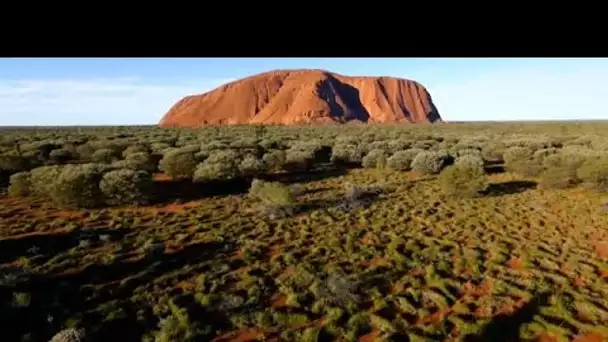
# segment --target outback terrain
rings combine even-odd
[[[6,128],[0,133],[0,325],[3,341],[65,341],[84,336],[86,341],[605,341],[608,336],[608,199],[603,195],[608,189],[608,123],[491,123],[426,125],[258,126],[207,126],[199,129],[150,127]]]

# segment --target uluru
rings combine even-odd
[[[159,127],[196,127],[208,125],[260,124],[286,125],[344,123],[352,121],[367,123],[433,123],[443,121],[426,88],[414,80],[392,77],[346,76],[324,70],[276,70],[250,76],[224,85],[202,94],[186,96],[173,105],[160,121]]]

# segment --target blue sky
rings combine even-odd
[[[421,83],[429,90],[442,117],[447,121],[508,120],[608,119],[608,59],[455,59],[439,58],[423,59],[403,58],[343,59],[333,58],[311,59],[300,58],[218,59],[90,59],[0,59],[0,125],[110,125],[155,124],[170,107],[183,96],[205,92],[227,82],[258,73],[276,69],[310,68],[323,69],[347,75],[389,76],[413,79]]]

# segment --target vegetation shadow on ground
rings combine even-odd
[[[62,329],[61,323],[77,314],[90,313],[82,318],[85,326],[96,326],[106,318],[89,312],[106,303],[110,303],[116,299],[131,295],[136,288],[150,283],[167,273],[222,256],[228,256],[234,253],[236,247],[229,243],[206,242],[192,244],[172,253],[166,253],[158,250],[147,254],[141,259],[129,262],[117,260],[109,264],[93,264],[80,269],[57,275],[31,275],[25,280],[13,286],[0,286],[0,298],[4,304],[0,308],[0,312],[4,318],[0,324],[4,337],[9,341],[15,341],[28,332],[34,340],[48,340],[58,331]],[[125,314],[123,318],[115,319],[103,324],[112,324],[112,329],[102,328],[108,335],[101,338],[98,331],[88,331],[89,339],[102,341],[108,338],[116,338],[127,341],[141,340],[142,335],[155,326],[144,326],[136,319],[138,308],[125,302],[119,307]],[[30,306],[17,308],[11,306],[12,296],[17,291],[31,294]]]
[[[237,195],[246,193],[249,191],[253,177],[239,177],[234,179],[224,180],[218,180],[206,182],[193,182],[188,179],[169,179],[155,180],[153,185],[152,194],[152,202],[155,204],[171,203],[177,200],[182,201],[192,201],[215,196]],[[260,175],[258,178],[268,181],[277,181],[285,184],[304,183],[342,176],[347,174],[347,169],[343,168],[324,166],[308,171],[297,171],[286,173]]]
[[[491,183],[488,187],[484,194],[488,196],[499,196],[520,193],[532,189],[536,188],[537,183],[533,181],[506,181],[508,182],[496,183]]]
[[[488,341],[497,342],[513,342],[520,341],[520,329],[523,325],[532,321],[535,315],[540,312],[540,308],[549,304],[549,300],[551,296],[551,292],[547,291],[534,296],[530,301],[511,314],[502,314],[495,317],[486,325],[482,329],[479,334],[470,334],[464,337],[464,342],[484,342]]]

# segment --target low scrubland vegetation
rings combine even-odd
[[[123,341],[268,340],[303,341],[332,340],[365,340],[432,341],[476,339],[498,341],[507,330],[512,340],[566,341],[608,337],[608,191],[608,125],[604,123],[542,123],[478,124],[430,125],[254,126],[208,127],[197,129],[164,129],[149,127],[3,129],[0,138],[0,312],[6,318],[0,325],[7,341],[119,340]]]

